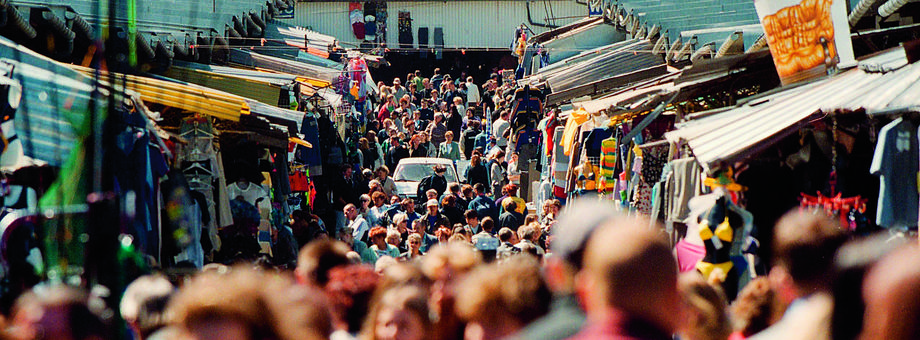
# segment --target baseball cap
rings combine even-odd
[[[553,230],[554,239],[551,246],[554,256],[558,256],[565,261],[580,269],[582,265],[582,256],[588,240],[595,230],[606,221],[622,215],[612,201],[599,201],[595,199],[582,199],[573,201],[569,203],[566,210],[562,212]]]
[[[427,201],[426,206],[438,206],[438,201],[434,199],[432,199]]]

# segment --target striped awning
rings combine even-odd
[[[209,115],[216,118],[234,121],[239,121],[240,114],[250,114],[250,107],[245,98],[235,95],[201,86],[173,82],[152,78],[122,74],[114,74],[115,81],[124,83],[126,88],[140,93],[142,99],[146,102],[150,102],[193,112]],[[68,65],[80,72],[92,76],[96,70],[76,65]],[[111,81],[108,72],[101,71],[100,75],[103,81]]]

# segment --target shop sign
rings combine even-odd
[[[842,0],[755,0],[755,7],[763,27],[776,68],[783,85],[789,84],[825,75],[840,67],[847,67],[855,64],[847,18],[846,2]]]

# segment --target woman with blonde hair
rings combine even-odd
[[[390,176],[390,169],[385,165],[381,165],[376,168],[374,172],[375,178],[380,182],[383,193],[390,197],[394,195],[398,194],[394,179]]]
[[[444,135],[445,141],[441,143],[438,148],[438,157],[444,158],[456,161],[460,159],[459,144],[454,140],[454,133],[451,131],[446,131]]]
[[[376,155],[376,150],[371,150],[369,141],[366,137],[361,137],[358,141],[358,149],[359,165],[363,168],[373,168],[373,159]],[[371,165],[370,167],[367,165]]]

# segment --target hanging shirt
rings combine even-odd
[[[665,222],[677,222],[682,221],[687,218],[690,212],[689,203],[692,198],[698,196],[702,193],[702,189],[700,181],[701,174],[701,170],[695,158],[691,157],[674,160],[668,164],[671,171],[665,186],[666,207],[665,208]]]
[[[617,178],[616,174],[617,154],[616,156],[618,141],[614,136],[601,141],[600,171],[600,175],[605,178],[605,191],[612,192],[616,185]]]
[[[551,157],[554,147],[555,143],[553,142],[556,140],[554,134],[555,129],[558,125],[558,122],[555,118],[555,114],[553,114],[541,120],[538,124],[538,130],[540,130],[543,135],[543,150],[544,154]]]
[[[561,143],[560,144],[563,148],[565,155],[570,155],[572,151],[572,146],[579,126],[588,120],[589,116],[588,112],[582,108],[571,112],[571,114],[566,123]]]
[[[911,122],[898,118],[881,129],[872,163],[870,168],[870,172],[881,177],[877,216],[876,222],[879,226],[887,228],[906,228],[917,225],[918,215],[918,200],[917,177],[920,166],[920,150],[917,129]]]
[[[260,209],[270,209],[270,201],[267,192],[259,185],[254,183],[250,183],[244,187],[240,186],[238,182],[235,182],[228,185],[228,196],[234,199],[237,197],[242,196],[246,202]]]
[[[310,148],[298,145],[295,152],[295,159],[309,167],[311,176],[318,176],[322,175],[322,158],[321,151],[322,145],[320,142],[319,124],[317,118],[319,114],[306,113],[302,121],[300,133],[304,135],[304,140],[310,143],[314,147]]]
[[[553,153],[553,158],[552,162],[553,166],[552,183],[553,181],[553,190],[554,196],[558,199],[564,199],[566,196],[567,176],[569,169],[569,165],[570,157],[565,152],[565,148],[554,148]],[[556,126],[554,133],[554,142],[563,138],[564,132],[564,128],[561,126]]]
[[[610,138],[615,130],[606,128],[595,128],[590,132],[585,140],[584,147],[585,152],[589,160],[595,163],[600,163],[600,158],[602,151],[602,144],[605,139]]]

